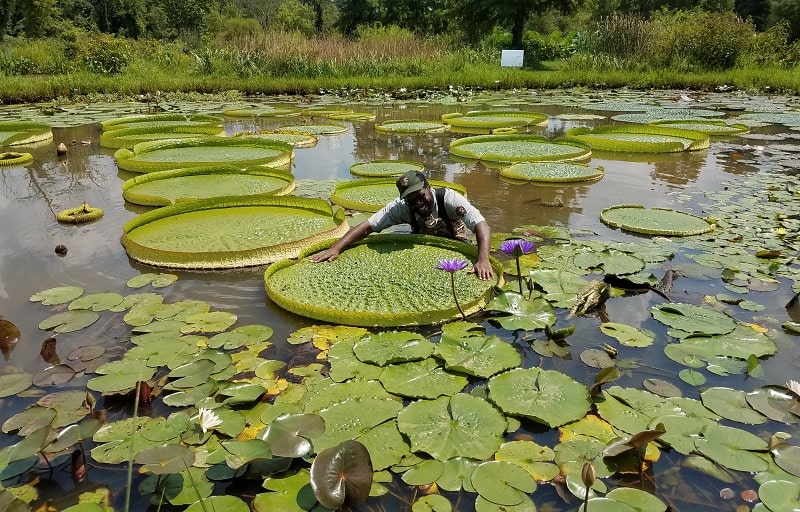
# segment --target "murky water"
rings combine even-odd
[[[606,175],[598,182],[557,185],[514,184],[499,178],[497,169],[477,162],[459,162],[448,153],[449,143],[463,135],[455,133],[415,134],[382,134],[374,126],[386,120],[412,119],[438,121],[443,113],[494,108],[517,108],[551,115],[549,126],[531,131],[554,138],[574,126],[596,126],[619,112],[582,108],[588,97],[580,94],[572,101],[551,102],[529,94],[487,99],[484,104],[447,104],[393,101],[352,105],[356,111],[376,113],[376,121],[345,122],[346,133],[320,137],[316,147],[296,150],[292,170],[297,179],[355,179],[348,170],[352,164],[386,158],[423,162],[431,178],[456,182],[466,187],[468,195],[497,233],[530,224],[566,227],[590,239],[636,241],[642,238],[607,227],[599,220],[600,211],[610,206],[629,203],[678,209],[703,216],[699,203],[729,185],[725,182],[768,171],[799,167],[800,133],[778,124],[756,127],[745,137],[714,138],[709,150],[665,155],[642,155],[609,153],[592,155],[591,166],[603,165]],[[124,282],[139,273],[155,271],[130,260],[120,244],[123,223],[147,209],[124,202],[119,185],[134,174],[118,170],[111,150],[99,147],[100,125],[82,124],[54,129],[52,142],[14,149],[33,153],[34,162],[24,167],[0,168],[0,315],[18,325],[22,336],[0,368],[37,372],[47,366],[40,355],[41,342],[50,335],[36,326],[52,312],[27,300],[37,291],[61,285],[78,285],[90,292],[130,293]],[[263,267],[220,272],[175,272],[181,279],[163,291],[167,301],[193,299],[209,301],[213,310],[236,312],[241,324],[266,324],[274,328],[275,358],[290,358],[293,349],[283,341],[293,330],[316,323],[281,309],[268,302],[263,287]],[[576,334],[570,338],[573,357],[542,359],[533,354],[529,363],[560,370],[589,385],[595,373],[576,358],[583,348],[596,348],[606,341],[597,330],[598,318],[576,318]],[[708,384],[748,390],[754,385],[779,384],[798,377],[799,344],[780,339],[779,356],[764,362],[769,378],[754,384],[741,375],[709,380]],[[642,359],[646,364],[625,374],[619,385],[638,387],[644,378],[672,378],[681,367],[667,359],[657,345],[646,352],[622,349],[620,356]],[[651,295],[608,301],[609,319],[664,332],[650,319],[641,318],[658,299]],[[783,308],[794,293],[785,280],[777,291],[758,294],[758,301],[768,309],[757,314],[785,321],[800,314]],[[693,304],[724,289],[720,280],[698,281],[683,278],[675,283],[674,294]],[[80,205],[84,201],[105,211],[102,220],[82,225],[60,225],[54,217],[58,211]],[[227,119],[225,128],[229,134],[245,129],[270,128],[301,122],[328,123],[325,119],[293,118],[250,121]],[[796,108],[791,98],[753,98],[736,96],[736,106],[753,102],[783,109]],[[88,343],[83,331],[58,336],[58,351],[63,354]],[[3,399],[0,414],[2,421],[28,404],[30,399]],[[640,94],[642,100],[678,107],[675,92]],[[57,493],[75,493],[68,478],[55,476],[51,484],[63,489]],[[708,496],[697,496],[695,509],[686,501],[679,510],[703,510]],[[558,118],[561,114],[590,114],[606,116],[597,120]],[[551,502],[557,511],[564,507],[552,491],[540,503]],[[108,336],[107,344],[121,331],[110,325],[99,337]],[[733,99],[721,95],[707,100],[705,104],[725,104]],[[65,157],[58,157],[54,148],[63,141],[70,149]],[[97,478],[97,482],[119,480],[121,471]],[[53,250],[59,243],[68,246],[67,256],[59,257]],[[662,471],[675,462],[665,457],[655,471]],[[0,447],[15,441],[14,436],[2,435]],[[697,389],[687,389],[686,396],[697,397]],[[725,111],[725,117],[735,117],[740,111]],[[298,104],[293,99],[281,98],[285,104]],[[505,338],[520,336],[504,332]]]

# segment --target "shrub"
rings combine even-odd
[[[106,34],[99,34],[88,39],[87,44],[84,50],[83,61],[89,71],[100,74],[116,74],[121,72],[128,63],[132,56],[132,53],[129,41]]]
[[[531,61],[535,62],[544,61],[560,60],[569,56],[573,52],[572,40],[563,35],[560,31],[555,31],[547,35],[532,31],[526,31],[523,36],[523,42],[526,62]]]

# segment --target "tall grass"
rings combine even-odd
[[[800,42],[788,46],[785,29],[756,33],[746,21],[691,12],[657,15],[650,21],[635,17],[612,15],[574,37],[569,56],[562,60],[537,63],[537,68],[500,68],[500,49],[493,45],[462,46],[445,37],[422,38],[404,30],[390,27],[362,29],[353,39],[337,35],[310,38],[295,32],[244,31],[236,36],[195,45],[115,38],[73,31],[48,40],[8,40],[0,51],[0,102],[62,101],[100,94],[123,96],[163,93],[220,93],[233,90],[240,94],[317,93],[321,90],[356,91],[414,89],[470,89],[586,87],[687,88],[711,89],[720,85],[800,93]],[[699,22],[713,35],[696,29]]]

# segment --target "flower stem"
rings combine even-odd
[[[450,272],[451,278],[451,287],[456,306],[461,315],[463,320],[466,320],[466,317],[458,301],[455,287],[454,278],[454,272]]]
[[[522,280],[520,263],[520,259],[517,255],[517,257],[515,257],[516,263],[516,267],[518,276],[518,280],[519,290],[520,295],[523,295],[522,284]]]

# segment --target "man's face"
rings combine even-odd
[[[430,188],[427,186],[421,189],[417,192],[411,194],[404,199],[405,203],[416,213],[424,217],[430,214],[432,210],[432,193]]]

